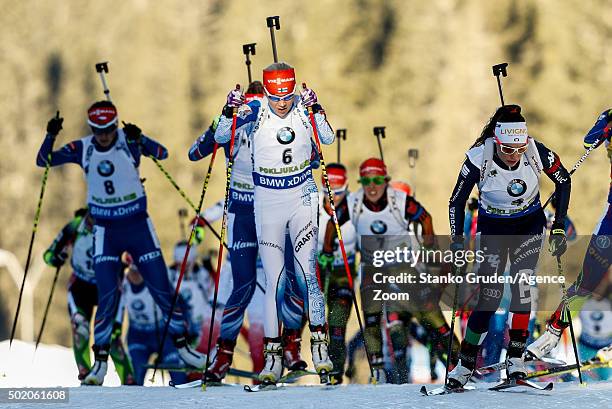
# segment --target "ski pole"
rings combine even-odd
[[[180,273],[175,288],[175,290],[168,316],[164,325],[161,341],[158,347],[158,356],[161,356],[168,331],[171,319],[179,294],[180,288],[185,271],[188,257],[195,238],[195,230],[198,223],[193,223],[187,246],[185,252],[181,265]],[[196,217],[200,217],[200,213],[204,200],[211,174],[218,147],[217,142],[214,145],[212,154],[208,169],[204,180],[198,207],[195,209],[196,213]],[[152,379],[154,380],[157,368],[158,361],[156,360]],[[221,242],[223,243],[222,237]]]
[[[10,349],[14,338],[20,310],[26,279],[30,264],[34,241],[39,222],[42,205],[42,203],[48,176],[51,164],[52,156],[51,151],[47,156],[46,164],[42,179],[41,188],[33,225],[28,251],[23,277],[18,297],[18,301],[12,326],[9,344],[9,351]],[[59,118],[60,111],[57,111],[56,118]]]
[[[280,18],[281,17],[277,16],[266,17],[266,21],[268,28],[269,26],[273,54],[274,62],[277,63],[278,59],[276,43],[275,38],[275,29],[278,30],[280,29]]]
[[[338,129],[336,130],[337,150],[337,163],[341,163],[341,140],[345,140],[346,142],[346,136],[347,130],[345,129]]]
[[[237,121],[237,108],[233,108],[231,132],[229,150],[229,155],[227,163],[226,182],[224,204],[221,232],[221,238],[218,253],[212,309],[211,319],[208,337],[208,342],[205,368],[202,377],[202,390],[206,391],[208,368],[210,361],[210,355],[217,304],[219,280],[221,272],[221,267],[223,256],[223,240],[227,227],[228,209],[232,170],[234,159],[233,155]],[[240,85],[236,84],[236,89],[240,90]]]
[[[184,208],[180,208],[178,212],[181,236],[184,239],[186,239],[185,223],[184,222],[185,219],[188,215],[188,210]]]
[[[102,62],[94,64],[97,72],[98,72],[100,77],[103,88],[103,91],[108,101],[111,101],[110,92],[109,88],[108,88],[105,76],[106,75],[104,74],[109,72],[108,66],[108,62]]]
[[[445,371],[445,378],[444,385],[447,385],[448,379],[449,368],[452,362],[452,346],[454,335],[454,331],[456,316],[455,318],[457,307],[458,299],[459,285],[455,284],[454,294],[452,308],[451,321],[450,330],[447,353],[447,359]],[[459,268],[453,264],[453,270],[455,278],[459,273]]]
[[[558,274],[560,278],[561,287],[563,295],[564,311],[567,315],[567,318],[569,322],[570,333],[571,337],[574,354],[576,361],[576,368],[578,372],[579,380],[580,384],[583,385],[583,381],[579,355],[577,347],[576,337],[575,336],[568,296],[567,291],[565,284],[565,278],[560,256],[557,256],[557,264]]]
[[[256,50],[255,49],[256,43],[250,43],[248,44],[244,44],[243,47],[243,54],[244,52],[246,58],[245,62],[247,69],[249,85],[252,83],[251,65],[252,63],[250,59],[250,55],[254,55],[256,54]]]
[[[382,148],[381,139],[385,139],[386,135],[385,134],[385,126],[378,126],[373,128],[373,132],[377,139],[378,146],[380,155],[380,159],[384,162],[383,150]]]
[[[412,196],[415,197],[416,195],[416,180],[414,177],[414,170],[416,166],[416,163],[419,157],[419,150],[417,149],[409,149],[408,154],[408,165],[411,170],[412,168],[412,171],[413,177],[411,181],[412,183]]]
[[[607,132],[602,133],[603,137],[594,142],[585,152],[574,165],[570,171],[569,174],[571,177],[575,172],[582,164],[594,149],[598,147],[606,138],[605,136]],[[548,205],[553,199],[556,194],[553,192],[549,197],[542,207],[544,210]]]
[[[51,287],[50,294],[48,299],[40,329],[38,335],[35,345],[34,353],[36,353],[39,344],[41,339],[46,322],[49,310],[51,305],[55,287],[58,279],[61,268],[61,265],[56,268],[54,279]]]
[[[504,77],[508,76],[507,75],[507,71],[508,63],[501,63],[492,66],[493,74],[496,77],[501,104],[503,106],[505,105],[504,100],[503,94],[502,83],[500,77],[500,75]]]
[[[308,113],[312,129],[312,133],[316,144],[321,163],[321,168],[326,187],[328,194],[328,198],[337,235],[343,259],[345,271],[351,291],[352,298],[357,317],[360,330],[364,335],[364,344],[371,376],[375,383],[374,373],[370,355],[365,338],[365,333],[360,311],[356,297],[353,280],[351,275],[346,252],[337,215],[333,198],[333,192],[330,186],[329,180],[323,155],[313,111],[311,107],[308,107]],[[302,82],[302,88],[306,90],[306,84]]]

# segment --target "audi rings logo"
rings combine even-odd
[[[277,138],[278,142],[284,145],[289,144],[294,141],[295,137],[295,132],[292,128],[288,127],[283,127],[277,131]]]
[[[597,235],[596,241],[595,243],[598,248],[602,249],[606,249],[610,247],[610,237],[605,235],[599,235],[598,237]]]
[[[376,220],[370,224],[370,230],[375,234],[382,234],[386,233],[387,229],[387,226],[385,222],[381,220]]]
[[[104,177],[107,177],[113,174],[115,169],[113,163],[108,160],[103,160],[97,165],[97,170],[100,175]]]
[[[502,292],[502,291],[496,289],[490,288],[483,288],[482,293],[483,295],[488,297],[490,298],[494,298],[496,299],[501,298]]]
[[[510,196],[515,197],[521,196],[526,190],[526,184],[523,180],[519,179],[514,179],[512,180],[511,180],[507,187],[507,191]]]

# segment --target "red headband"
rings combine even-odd
[[[248,103],[256,99],[262,99],[264,95],[262,94],[252,94],[247,93],[245,96],[246,103]]]
[[[88,109],[88,124],[93,127],[98,128],[105,128],[116,123],[117,121],[117,113],[116,108],[112,107],[97,107]]]
[[[264,88],[268,94],[282,97],[293,93],[296,85],[294,69],[290,67],[290,69],[267,71],[263,70],[263,76]]]
[[[347,175],[345,170],[339,167],[327,167],[327,173],[330,185],[331,188],[342,187],[347,183]],[[324,179],[322,176],[322,183],[324,183]]]
[[[373,174],[383,176],[387,176],[387,170],[385,164],[381,159],[375,158],[369,158],[363,162],[360,166],[359,171],[360,173],[360,177],[369,174]]]

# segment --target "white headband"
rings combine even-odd
[[[527,143],[528,133],[527,127],[525,122],[520,122],[502,123],[498,122],[495,127],[495,136],[498,143],[506,144],[515,143]]]

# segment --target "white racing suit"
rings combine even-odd
[[[307,285],[307,295],[308,315],[311,327],[325,325],[325,307],[323,295],[319,286],[315,265],[318,229],[317,217],[318,207],[318,191],[312,175],[311,163],[312,145],[312,128],[305,108],[297,95],[291,110],[283,119],[276,115],[269,106],[266,97],[261,101],[253,101],[240,108],[237,129],[245,132],[249,139],[253,165],[255,222],[260,255],[266,276],[265,310],[264,329],[266,337],[275,338],[280,336],[279,314],[276,303],[276,294],[284,271],[285,231],[289,232],[294,254],[294,265],[296,274],[303,274]],[[315,119],[321,143],[330,144],[334,141],[334,134],[321,108],[315,105]],[[215,140],[219,143],[226,143],[231,137],[232,119],[222,116],[215,134]]]

